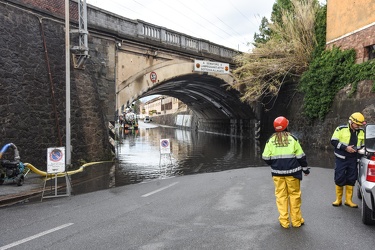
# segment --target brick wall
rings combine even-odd
[[[50,13],[53,15],[63,18],[65,17],[65,0],[9,0],[9,2],[11,2],[19,4],[30,7],[36,10],[38,10],[46,13]],[[73,20],[78,20],[78,10],[77,1],[74,1],[70,0],[69,3],[70,7],[69,5],[70,12],[69,10],[70,19]]]
[[[339,47],[342,49],[350,49],[352,48],[356,50],[356,61],[357,63],[361,63],[367,60],[368,55],[365,48],[367,46],[374,45],[375,43],[375,23],[374,25],[342,38],[327,44],[327,48],[330,49],[334,46]]]

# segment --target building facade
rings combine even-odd
[[[331,48],[334,46],[339,47],[342,49],[356,49],[356,62],[361,63],[375,58],[375,0],[327,0],[327,25],[326,42],[327,48]]]
[[[144,116],[150,116],[150,117],[163,115],[167,115],[182,112],[187,111],[187,105],[182,102],[178,99],[173,97],[165,96],[159,96],[157,97],[152,99],[144,103],[143,107],[141,109],[141,115]]]

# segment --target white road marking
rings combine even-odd
[[[179,182],[175,182],[165,187],[161,188],[149,193],[143,195],[140,197],[147,197],[163,190],[173,186]]]
[[[51,233],[69,226],[73,225],[75,223],[68,223],[63,225],[62,225],[58,227],[45,231],[35,235],[29,237],[15,242],[4,246],[2,247],[0,247],[0,250],[3,250],[11,248],[19,245],[24,243],[35,239],[45,235]]]

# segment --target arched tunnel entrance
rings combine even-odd
[[[140,98],[152,95],[164,95],[174,97],[186,104],[192,112],[194,116],[192,128],[196,129],[225,134],[247,136],[254,137],[254,125],[257,121],[255,112],[251,106],[240,101],[240,93],[234,89],[230,88],[229,84],[222,79],[213,75],[193,73],[174,77],[154,86],[140,96]]]

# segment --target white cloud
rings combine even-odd
[[[253,41],[254,32],[259,32],[259,27],[262,17],[266,16],[269,20],[275,0],[231,0],[227,1],[219,0],[144,0],[130,0],[126,1],[120,0],[86,0],[87,3],[131,19],[138,19],[195,37],[211,41],[211,42],[231,48],[247,52],[250,48],[246,44]]]

